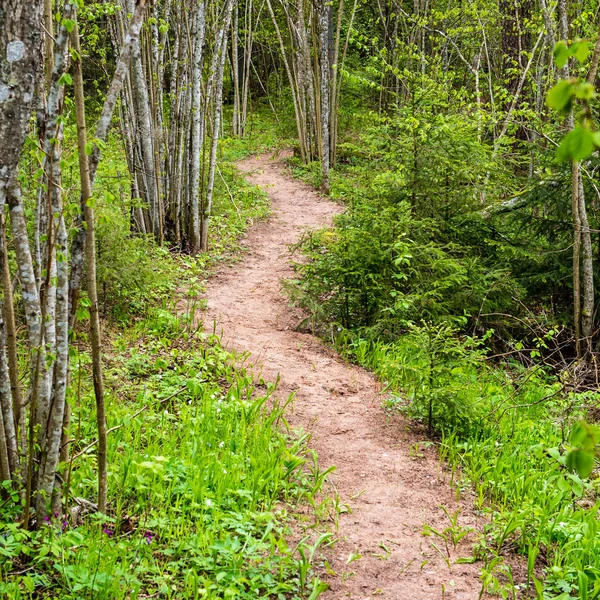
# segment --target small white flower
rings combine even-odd
[[[221,441],[219,444],[219,448],[223,448],[224,446],[224,441]]]
[[[206,499],[205,501],[205,505],[208,507],[212,506],[213,503],[212,502],[210,499]]]
[[[223,474],[225,474],[226,476],[227,472],[224,468],[223,470]]]
[[[164,413],[164,415],[167,416],[169,415],[168,409],[167,411],[165,408]]]

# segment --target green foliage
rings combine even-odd
[[[574,57],[580,63],[585,63],[589,54],[589,49],[588,42],[580,40],[569,45],[564,41],[557,42],[553,50],[554,59],[556,64],[559,68],[563,68],[571,57]]]
[[[436,324],[423,322],[410,328],[407,334],[391,344],[372,341],[344,332],[338,336],[336,342],[339,349],[362,365],[374,371],[387,388],[403,394],[393,396],[387,403],[388,408],[401,411],[405,414],[427,425],[429,433],[454,431],[471,432],[483,416],[484,394],[488,391],[486,386],[477,386],[477,369],[484,355],[481,341],[468,337],[460,338],[457,330],[447,324],[440,323]]]
[[[348,202],[347,211],[336,219],[336,229],[308,235],[299,246],[309,259],[295,266],[299,277],[294,283],[293,297],[311,311],[314,328],[334,329],[338,326],[360,330],[374,338],[381,335],[392,339],[411,325],[420,321],[445,322],[464,327],[471,316],[496,310],[519,293],[503,268],[482,254],[485,248],[474,246],[482,240],[477,233],[469,240],[470,231],[464,227],[468,212],[479,208],[477,186],[483,186],[487,167],[491,170],[489,176],[500,177],[490,161],[487,148],[478,142],[470,124],[442,115],[432,116],[432,107],[424,95],[421,117],[385,119],[370,125],[357,141],[343,145],[342,166],[332,174],[332,194]]]
[[[483,354],[479,349],[481,342],[471,338],[459,339],[457,331],[447,324],[423,323],[412,328],[402,341],[406,350],[415,358],[413,364],[419,366],[411,377],[409,413],[426,421],[429,433],[433,433],[434,425],[437,430],[468,428],[471,422],[480,418],[481,401],[479,397],[463,394],[465,379],[469,377]]]
[[[129,315],[143,313],[147,308],[158,301],[172,287],[174,271],[169,271],[168,251],[157,246],[151,236],[133,235],[129,230],[129,220],[120,213],[111,210],[111,217],[107,217],[107,211],[103,210],[104,218],[98,223],[97,230],[98,248],[97,257],[98,263],[97,268],[99,297],[104,313],[111,313],[116,319],[126,319]]]
[[[566,465],[584,479],[589,477],[593,470],[595,465],[595,456],[598,450],[600,442],[600,427],[595,425],[591,425],[583,421],[574,426],[571,436],[571,448],[566,457]]]
[[[575,128],[567,133],[561,142],[557,150],[557,158],[560,163],[572,159],[578,161],[584,160],[600,147],[600,133],[596,129],[589,103],[596,95],[595,85],[584,78],[575,78],[561,81],[549,90],[547,97],[548,106],[564,116],[575,110],[578,101],[582,106],[582,110]],[[584,41],[577,41],[569,45],[559,40],[554,49],[555,64],[560,68],[564,67],[572,56],[577,62],[583,65],[587,60],[589,53],[588,43]]]
[[[583,127],[577,127],[566,135],[557,150],[557,158],[559,162],[563,162],[569,159],[580,161],[588,157],[595,151],[596,147],[600,147],[600,133],[591,131]]]
[[[535,404],[533,391],[529,385],[512,398],[500,395],[492,406],[495,418],[480,433],[461,440],[453,434],[444,441],[442,455],[449,460],[458,478],[458,485],[472,484],[482,506],[490,506],[491,523],[486,529],[486,537],[481,544],[480,553],[502,553],[506,548],[513,547],[523,554],[533,556],[543,552],[546,566],[546,581],[543,587],[551,597],[584,598],[584,588],[592,597],[600,591],[595,575],[584,581],[580,574],[594,574],[599,569],[596,507],[593,500],[597,490],[597,480],[589,481],[567,468],[567,457],[558,420],[575,399],[570,399],[568,403]],[[519,406],[515,409],[497,414],[498,406],[506,406],[509,402]]]

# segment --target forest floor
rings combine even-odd
[[[224,344],[237,351],[251,353],[251,361],[266,382],[281,377],[277,393],[283,398],[295,392],[295,399],[288,418],[292,426],[312,433],[310,445],[317,451],[322,470],[334,464],[337,470],[329,476],[329,495],[339,494],[339,504],[350,509],[340,514],[335,545],[323,551],[330,568],[319,575],[332,586],[321,598],[332,599],[345,598],[409,600],[436,599],[477,600],[481,587],[477,565],[455,564],[457,557],[472,555],[470,535],[453,549],[450,532],[446,533],[449,556],[443,538],[423,536],[425,524],[442,533],[451,525],[441,506],[452,516],[459,511],[460,528],[480,529],[481,520],[465,502],[458,502],[434,450],[421,433],[398,416],[391,417],[382,409],[380,385],[370,373],[345,361],[313,335],[296,329],[306,315],[290,306],[281,281],[293,277],[289,246],[297,243],[305,231],[330,225],[341,207],[287,174],[283,163],[264,154],[241,161],[238,166],[251,183],[261,186],[270,196],[273,215],[250,230],[245,239],[246,254],[240,263],[221,268],[208,284],[206,326],[222,332]]]

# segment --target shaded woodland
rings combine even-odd
[[[203,282],[219,262],[239,252],[238,239],[254,221],[268,214],[266,198],[235,171],[235,161],[251,153],[292,147],[291,172],[345,205],[334,228],[308,233],[293,251],[303,255],[286,290],[308,315],[300,327],[322,337],[346,357],[374,371],[391,394],[384,409],[400,413],[437,444],[459,487],[469,488],[491,517],[472,560],[482,560],[482,589],[506,598],[597,598],[600,594],[600,544],[596,506],[599,427],[600,144],[598,88],[600,9],[597,0],[154,0],[0,0],[0,250],[2,301],[0,324],[0,595],[9,598],[277,597],[316,598],[325,587],[303,553],[273,551],[286,538],[273,514],[278,501],[315,497],[325,477],[306,483],[307,440],[293,439],[279,427],[284,408],[269,409],[272,389],[258,400],[252,377],[197,321]],[[247,544],[223,549],[220,521],[205,514],[215,504],[247,534]],[[527,581],[514,581],[506,554],[525,557]],[[100,574],[93,558],[111,538],[116,544]],[[257,579],[245,580],[232,565],[249,559]],[[150,549],[130,573],[136,538]],[[185,537],[198,537],[196,550],[180,546]],[[74,547],[88,548],[88,559],[77,558]],[[227,459],[217,453],[222,441],[231,451]]]

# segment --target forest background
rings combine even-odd
[[[3,305],[0,333],[0,466],[3,483],[0,591],[7,597],[117,598],[158,597],[316,597],[324,587],[312,565],[317,547],[331,541],[327,532],[288,546],[289,517],[279,501],[316,503],[324,478],[308,452],[308,440],[279,427],[285,408],[272,404],[273,385],[257,395],[252,374],[197,323],[202,283],[217,263],[237,255],[239,236],[269,209],[264,195],[244,183],[232,164],[247,153],[293,146],[292,171],[346,205],[334,228],[307,235],[295,251],[304,253],[288,286],[291,299],[307,309],[306,326],[382,379],[389,394],[385,410],[402,412],[427,431],[452,471],[457,491],[474,488],[477,505],[490,517],[471,558],[482,562],[482,589],[503,597],[590,598],[600,597],[600,546],[597,515],[598,320],[596,300],[600,246],[597,110],[600,8],[595,0],[365,0],[322,2],[272,0],[72,2],[2,0],[0,16],[0,190]],[[516,581],[508,556],[525,556],[527,580]],[[186,311],[179,311],[183,281]]]

